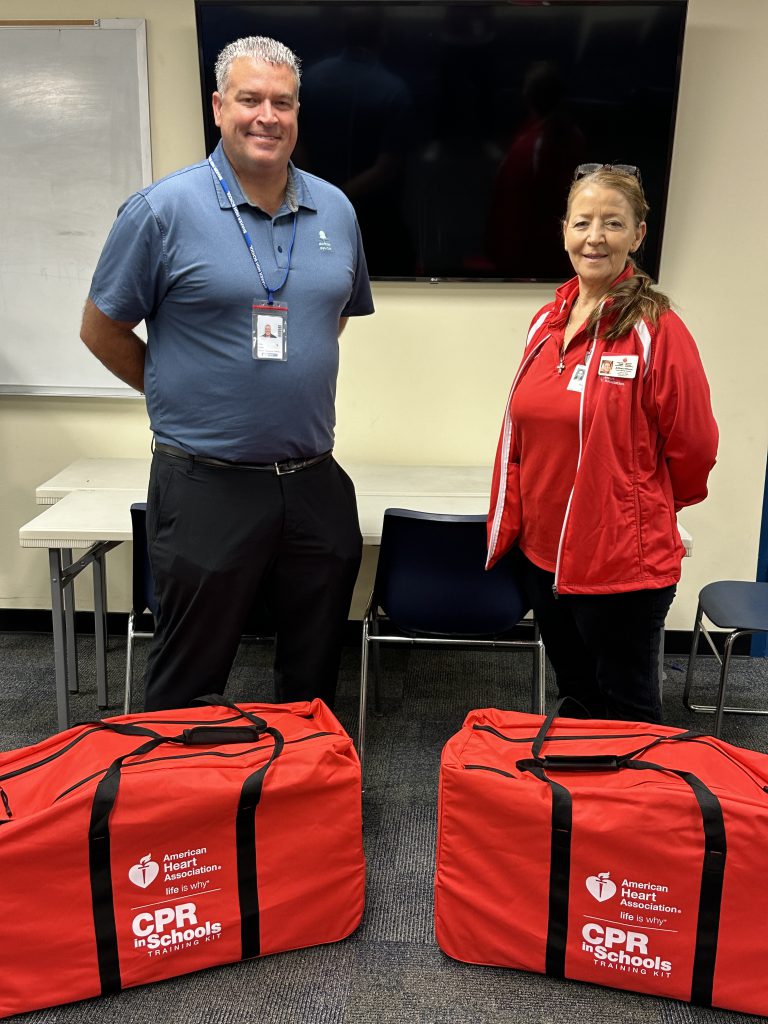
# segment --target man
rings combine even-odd
[[[373,313],[367,269],[354,211],[342,193],[330,184],[296,169],[289,160],[297,140],[299,69],[294,53],[273,39],[250,37],[230,43],[217,58],[213,112],[223,138],[208,161],[183,169],[132,196],[120,210],[97,267],[83,318],[82,340],[113,373],[145,394],[155,443],[148,497],[148,537],[159,607],[145,685],[147,711],[184,706],[201,694],[223,691],[254,597],[263,592],[276,624],[275,682],[278,701],[321,698],[333,704],[343,634],[362,550],[353,484],[332,457],[339,337],[349,316]],[[132,329],[143,319],[149,332],[146,346]],[[265,318],[282,327],[263,342]]]

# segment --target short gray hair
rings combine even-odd
[[[218,93],[223,94],[228,87],[231,64],[234,60],[243,57],[277,66],[287,66],[295,75],[297,95],[299,90],[301,75],[299,58],[285,45],[268,37],[250,36],[238,39],[227,45],[218,55],[215,65],[215,74]]]

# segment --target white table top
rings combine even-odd
[[[99,541],[132,541],[130,509],[131,503],[146,501],[146,487],[140,489],[100,490],[76,490],[63,496],[34,519],[19,529],[20,546],[31,548],[87,548]]]
[[[20,528],[19,536],[21,547],[56,548],[87,548],[99,541],[128,541],[132,539],[130,509],[131,503],[146,500],[146,490],[114,489],[74,491],[48,507],[35,518]],[[367,495],[358,493],[358,509],[364,544],[379,544],[385,508],[404,507],[417,510],[454,514],[483,514],[487,512],[488,498],[484,495],[416,495],[412,493]]]
[[[99,541],[131,541],[130,504],[146,500],[150,459],[79,459],[37,488],[36,501],[51,506],[19,530],[21,547],[87,548]],[[379,544],[385,508],[401,507],[422,511],[452,514],[487,514],[492,468],[472,466],[419,466],[352,463],[343,465],[355,483],[361,530],[365,544]],[[679,524],[679,531],[688,555],[692,554],[692,536]]]
[[[36,488],[36,503],[42,505],[52,505],[75,490],[93,489],[102,490],[106,489],[143,490],[144,498],[131,500],[145,500],[149,477],[150,458],[82,458],[73,462],[54,476]]]
[[[419,466],[355,463],[343,463],[344,468],[354,480],[358,493],[374,495],[438,495],[487,498],[490,489],[491,467],[465,466]],[[75,490],[134,490],[147,488],[151,461],[147,458],[80,458],[36,488],[36,503],[49,506]]]
[[[50,507],[20,529],[20,543],[24,547],[86,548],[98,541],[122,541],[131,540],[130,503],[146,500],[150,459],[79,459],[37,488],[36,501]],[[344,464],[355,483],[361,528],[365,544],[379,543],[384,512],[389,506],[453,514],[483,514],[487,513],[491,467],[449,467],[372,464]]]

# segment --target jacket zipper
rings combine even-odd
[[[589,377],[588,371],[584,378],[584,386],[580,395],[579,416],[579,448],[576,472],[566,507],[558,545],[554,578],[552,588],[554,599],[559,598],[558,585],[561,563],[564,538],[571,507],[576,481],[582,458],[583,450],[583,428],[585,399]],[[589,367],[599,334],[602,310],[604,301],[601,305],[591,344],[585,356],[585,364]]]

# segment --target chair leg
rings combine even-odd
[[[541,638],[538,625],[534,622],[534,638],[537,644],[534,654],[533,692],[532,699],[532,713],[541,715],[545,714],[546,656],[545,648]]]
[[[381,692],[381,678],[380,643],[374,643],[370,655],[370,661],[374,682],[374,711],[377,716],[383,716],[383,710]]]
[[[363,782],[366,714],[368,671],[369,643],[368,635],[369,625],[368,617],[363,619],[362,634],[361,665],[359,701],[358,739],[357,744],[358,755],[361,765],[361,776]]]
[[[738,630],[730,633],[725,642],[720,674],[716,707],[716,713],[714,735],[716,737],[720,737],[721,733],[724,709],[725,693],[732,652],[733,644],[740,633]]]
[[[768,709],[725,706],[725,694],[734,644],[740,637],[752,635],[757,631],[745,629],[735,629],[726,636],[723,655],[721,658],[706,628],[697,620],[697,625],[704,634],[720,665],[720,672],[717,697],[715,705],[699,705],[691,703],[689,699],[693,674],[691,665],[695,657],[695,648],[698,638],[698,629],[694,629],[694,643],[684,690],[683,701],[686,708],[695,713],[716,714],[715,726],[712,735],[720,737],[724,713],[764,716],[768,715]]]
[[[125,679],[124,702],[124,714],[130,714],[132,690],[133,652],[135,616],[133,610],[129,613],[127,636],[126,675]]]
[[[697,656],[699,639],[701,631],[703,611],[700,603],[698,603],[692,638],[692,643],[689,656],[683,695],[683,703],[686,709],[690,710],[694,710],[690,702],[690,695]]]

